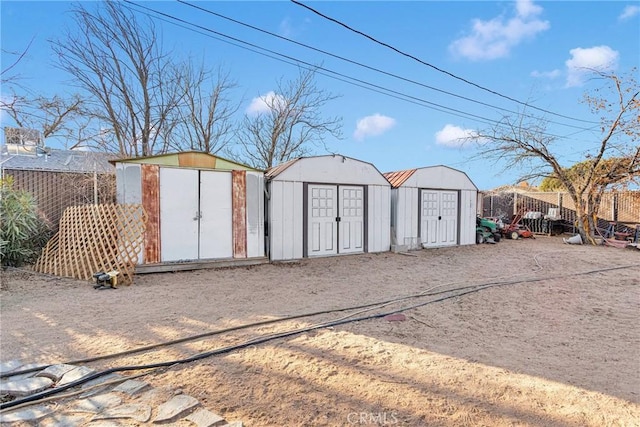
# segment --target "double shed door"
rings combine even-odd
[[[364,252],[364,187],[360,186],[336,185],[310,185],[308,186],[307,243],[307,256],[322,256],[346,253]]]
[[[218,258],[229,258],[233,256],[232,232],[232,178],[230,172],[203,171],[202,170],[170,168],[162,167],[160,171],[160,215],[161,257],[162,262],[173,261]]]
[[[449,191],[427,190],[424,189],[420,191],[420,235],[423,247],[436,247],[457,245],[458,240],[458,191]]]

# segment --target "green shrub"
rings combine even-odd
[[[51,233],[45,222],[38,214],[36,202],[31,194],[25,191],[13,190],[12,177],[0,181],[0,266],[4,267],[11,266],[15,267],[35,262],[41,250],[49,239]]]

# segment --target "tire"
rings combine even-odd
[[[512,233],[511,231],[510,237],[511,239],[516,240],[519,238],[519,233],[517,231],[513,231]]]
[[[495,233],[493,233],[493,237],[495,242],[497,243],[498,242],[501,240],[501,234],[497,232]]]
[[[482,233],[476,233],[476,244],[481,244],[485,242],[485,239]]]

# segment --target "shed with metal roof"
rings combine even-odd
[[[140,265],[135,271],[140,272],[170,270],[205,267],[212,261],[229,260],[266,260],[264,241],[264,172],[224,158],[203,152],[183,152],[136,158],[115,160],[118,204],[142,204],[147,215],[147,221],[143,252],[139,258]]]
[[[269,169],[266,173],[268,196],[267,208],[268,226],[268,251],[271,260],[287,260],[321,256],[388,251],[390,247],[390,184],[372,163],[336,154],[330,155],[298,158]]]
[[[478,189],[465,172],[441,165],[386,173],[384,175],[391,184],[391,244],[404,249],[411,249],[475,244],[476,212]]]

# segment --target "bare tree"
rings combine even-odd
[[[260,98],[264,109],[254,113],[248,112],[245,116],[238,134],[238,152],[233,156],[257,168],[266,169],[285,161],[311,153],[314,147],[323,144],[327,135],[341,138],[341,117],[326,117],[322,115],[322,107],[338,97],[317,87],[314,79],[316,70],[301,70],[297,79],[288,81],[279,80],[276,91]]]
[[[640,180],[640,147],[638,143],[640,136],[640,102],[637,82],[633,79],[634,69],[628,77],[623,79],[616,75],[594,70],[595,77],[606,83],[603,87],[585,95],[585,101],[590,107],[592,112],[600,116],[601,124],[601,134],[595,149],[586,154],[585,160],[572,167],[564,167],[555,151],[556,137],[545,134],[547,123],[543,120],[532,122],[524,114],[516,118],[506,117],[497,126],[487,131],[479,131],[475,137],[482,142],[481,153],[483,157],[505,162],[505,169],[515,168],[528,172],[520,179],[543,178],[550,177],[556,179],[569,194],[576,208],[578,230],[583,240],[593,243],[597,225],[597,211],[603,192],[613,186]]]
[[[178,114],[171,128],[175,137],[172,147],[179,150],[189,149],[215,154],[229,144],[233,135],[234,128],[232,118],[239,108],[240,104],[234,104],[226,95],[236,87],[236,83],[230,79],[229,73],[219,68],[215,77],[202,67],[196,68],[190,64],[185,67],[182,82],[184,91]]]
[[[12,97],[6,98],[3,102],[2,108],[14,121],[18,127],[33,129],[38,129],[41,133],[43,138],[54,137],[58,136],[67,138],[72,130],[71,122],[82,115],[82,109],[85,101],[77,94],[67,98],[57,95],[50,98],[39,96],[32,98],[26,96],[18,95],[14,93]]]
[[[16,57],[14,61],[0,71],[0,85],[16,84],[17,81],[21,79],[19,74],[11,74],[13,69],[23,60],[31,46],[33,39],[31,39],[26,47],[23,51],[19,52],[2,49],[3,53]]]
[[[165,152],[169,145],[167,134],[163,129],[180,101],[182,84],[179,73],[167,54],[163,52],[151,20],[141,21],[117,2],[111,0],[97,4],[95,11],[88,10],[81,3],[72,10],[76,24],[75,31],[67,30],[63,38],[52,41],[53,50],[57,55],[60,67],[74,76],[80,86],[92,96],[94,102],[90,114],[112,133],[114,144],[103,148],[128,156],[143,156]]]

